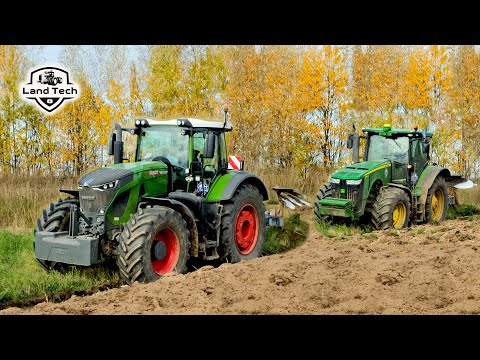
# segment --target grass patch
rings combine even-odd
[[[266,240],[263,248],[263,252],[268,255],[282,252],[293,248],[304,242],[308,234],[309,229],[309,225],[306,221],[302,220],[299,214],[293,214],[285,219],[285,224],[283,228],[269,227],[266,234]]]
[[[317,230],[325,236],[330,238],[343,237],[350,236],[356,234],[362,234],[369,233],[373,231],[372,225],[365,225],[350,223],[337,224],[326,221],[319,223],[315,221],[315,226]]]
[[[75,268],[64,274],[59,273],[55,271],[48,273],[42,269],[35,258],[32,244],[33,240],[33,230],[12,232],[5,230],[0,230],[0,309],[11,306],[20,306],[31,305],[46,300],[54,302],[64,300],[74,294],[79,295],[91,294],[96,291],[113,287],[120,284],[120,277],[116,271],[103,267]]]
[[[448,209],[446,219],[450,219],[448,220],[455,219],[461,217],[467,217],[480,214],[480,208],[474,205],[468,204],[463,205],[451,206]]]
[[[36,226],[37,218],[41,216],[43,209],[48,207],[51,202],[56,202],[60,197],[65,198],[70,195],[60,193],[59,189],[77,189],[76,178],[64,178],[52,177],[37,175],[39,176],[16,175],[0,174],[0,187],[2,190],[0,193],[0,229],[5,228],[19,230]]]

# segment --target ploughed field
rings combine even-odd
[[[206,266],[184,275],[166,276],[153,283],[124,286],[82,297],[74,296],[60,303],[44,302],[28,308],[5,308],[0,314],[476,314],[480,313],[480,216],[471,216],[434,224],[415,226],[400,231],[388,230],[361,234],[324,236],[314,225],[309,213],[305,212],[302,217],[310,222],[310,232],[305,242],[292,250],[236,264],[223,264],[218,267]]]

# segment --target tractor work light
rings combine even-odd
[[[118,180],[114,181],[103,184],[96,186],[91,187],[96,190],[101,190],[101,191],[109,189],[112,189],[116,187],[118,183]]]
[[[189,119],[177,119],[177,125],[183,127],[192,127],[192,124]]]
[[[135,121],[135,125],[138,127],[148,127],[150,126],[148,120],[144,119],[138,119]]]
[[[330,181],[331,183],[338,184],[340,183],[340,179],[331,178]]]
[[[357,179],[359,180],[346,180],[346,184],[349,185],[360,185],[362,181],[362,179]]]

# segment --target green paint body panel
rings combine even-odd
[[[354,207],[353,201],[349,199],[329,198],[325,198],[319,201],[320,206],[319,209],[320,214],[326,216],[330,216],[345,217],[350,218],[354,217],[353,209]]]
[[[449,170],[443,167],[431,165],[427,165],[423,171],[420,175],[418,180],[413,191],[413,196],[416,197],[418,202],[424,205],[426,201],[427,192],[433,182],[438,175],[441,174],[449,176],[450,173]]]
[[[325,198],[319,201],[319,208],[320,214],[325,215],[354,218],[360,218],[364,213],[367,199],[372,187],[376,182],[380,182],[382,187],[388,185],[392,180],[391,162],[388,160],[378,160],[374,161],[368,161],[356,163],[349,166],[334,173],[331,177],[335,179],[346,180],[358,180],[363,179],[362,185],[361,202],[356,210],[355,205],[352,200],[348,199],[330,198]]]
[[[366,161],[353,164],[332,174],[332,178],[344,180],[358,180],[364,178],[365,175],[378,168],[381,166],[391,166],[390,160],[377,160],[375,161]]]
[[[440,168],[437,166],[430,165],[426,166],[422,173],[420,175],[413,192],[413,195],[418,197],[422,195],[422,186],[424,182],[427,177],[427,175],[434,171],[438,170]]]
[[[136,212],[137,207],[139,200],[140,189],[143,184],[145,193],[144,196],[167,195],[168,170],[167,165],[162,162],[156,161],[143,161],[145,162],[125,163],[108,166],[108,168],[128,169],[134,172],[133,180],[118,190],[108,207],[105,214],[108,220],[114,225],[119,225],[127,222],[131,214]],[[123,215],[114,217],[112,214],[116,201],[121,194],[130,189],[128,201]]]
[[[209,203],[216,202],[220,202],[224,190],[227,185],[232,179],[236,175],[235,171],[231,171],[227,170],[225,174],[217,177],[214,182],[211,186],[206,196],[206,201]]]
[[[353,201],[349,199],[344,199],[338,198],[328,197],[319,201],[319,204],[329,206],[352,208],[353,208]]]

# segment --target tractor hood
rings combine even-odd
[[[144,162],[125,163],[106,166],[92,171],[79,178],[78,185],[81,186],[89,186],[89,187],[102,185],[114,181],[123,179],[127,177],[133,178],[133,175],[140,172],[149,172],[167,171],[167,165],[160,161],[148,161]]]
[[[166,175],[168,172],[166,164],[159,161],[151,162],[142,162],[117,164],[104,167],[94,170],[84,175],[80,178],[78,183],[79,187],[80,207],[87,216],[92,217],[99,213],[100,209],[108,207],[117,198],[121,197],[122,193],[127,200],[131,189],[141,181],[144,183],[146,190],[150,187],[149,182],[153,181],[156,185],[152,185],[156,190],[166,188]],[[125,221],[120,219],[127,203],[125,201],[117,206],[118,212],[112,211],[113,216],[118,217],[118,221]]]
[[[332,174],[332,178],[344,180],[356,180],[364,178],[366,175],[371,173],[378,169],[380,169],[391,165],[390,160],[377,160],[373,161],[366,161],[353,164]]]

